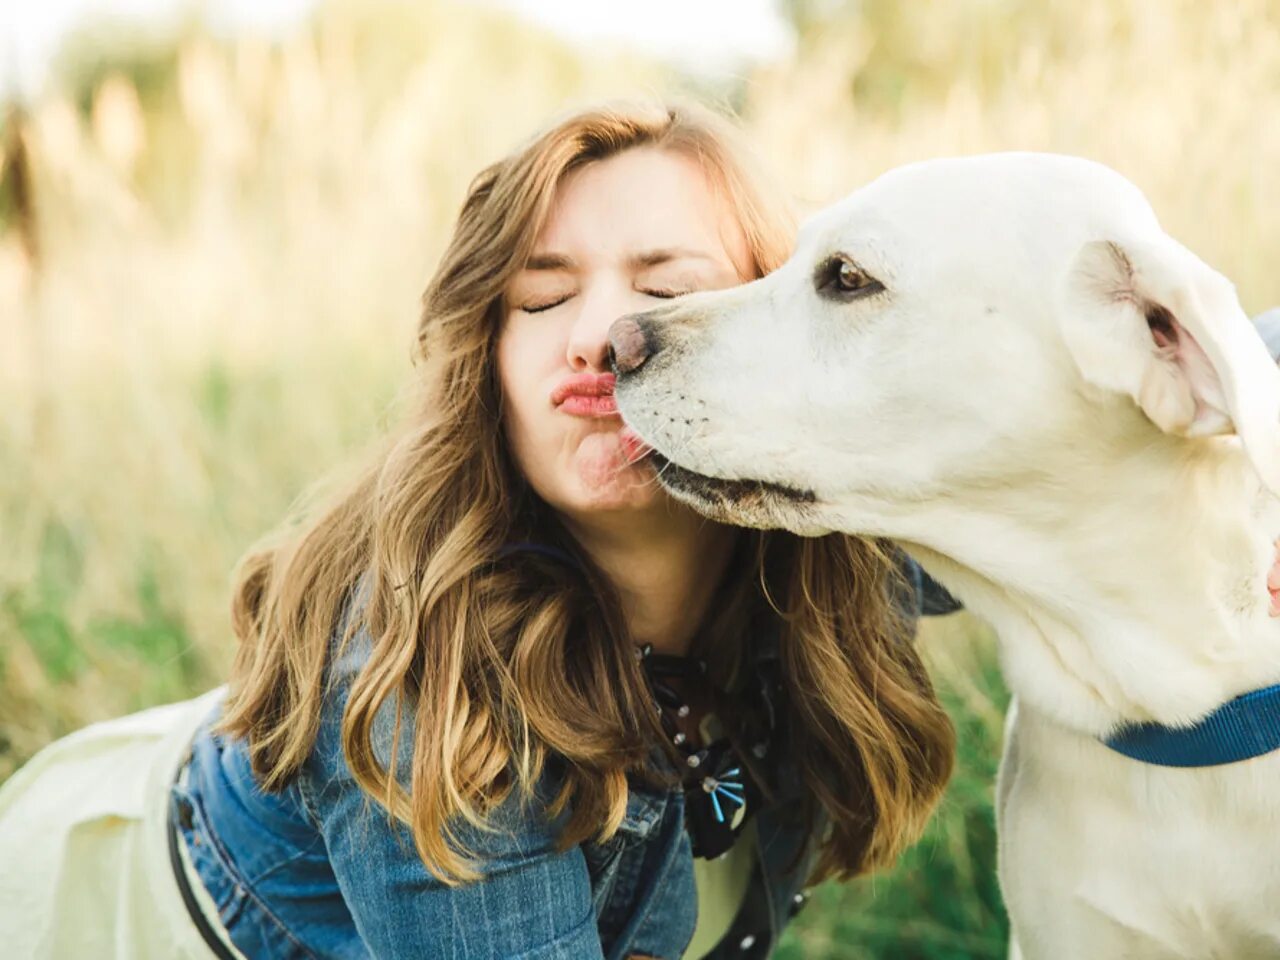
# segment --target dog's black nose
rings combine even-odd
[[[655,351],[654,341],[647,328],[647,322],[643,315],[627,315],[616,320],[610,327],[608,333],[608,350],[609,360],[615,374],[620,375],[629,373],[641,367]]]

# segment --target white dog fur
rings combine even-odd
[[[1280,753],[1217,768],[1169,769],[1124,758],[1097,739],[1127,722],[1192,723],[1234,695],[1280,681],[1280,622],[1269,618],[1266,579],[1280,520],[1280,376],[1227,280],[1167,235],[1137,188],[1103,165],[1034,153],[923,162],[891,172],[805,223],[791,261],[761,280],[734,289],[689,295],[640,319],[653,350],[640,367],[618,376],[617,399],[625,420],[670,463],[661,474],[669,489],[717,519],[812,534],[838,530],[893,538],[973,611],[995,626],[1007,682],[1014,693],[998,790],[1001,883],[1025,959],[1280,957]],[[832,257],[847,257],[854,292],[840,293]]]

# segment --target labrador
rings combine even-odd
[[[691,294],[653,311],[622,318],[610,328],[618,407],[628,425],[653,449],[662,485],[716,520],[814,535],[838,531],[891,538],[997,632],[1001,664],[1013,694],[998,788],[999,872],[1017,944],[1026,960],[1280,957],[1280,754],[1177,767],[1120,753],[1111,741],[1129,731],[1179,732],[1280,681],[1280,622],[1269,618],[1266,579],[1280,520],[1280,374],[1226,279],[1166,233],[1140,191],[1115,171],[1080,158],[1017,153],[923,162],[890,172],[804,223],[792,259],[769,276],[734,289]]]

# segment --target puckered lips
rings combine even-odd
[[[599,374],[580,373],[571,375],[556,385],[551,394],[551,402],[559,411],[575,416],[586,418],[619,417],[614,394],[616,379],[612,373]],[[619,431],[618,437],[628,463],[636,463],[645,459],[652,449],[642,441],[633,429],[624,425]]]
[[[629,464],[647,461],[656,469],[661,483],[673,492],[690,494],[714,505],[743,507],[771,500],[782,500],[799,504],[810,504],[816,501],[815,493],[771,481],[744,479],[724,479],[701,474],[678,465],[647,444],[631,426],[623,424],[617,436]],[[551,392],[550,400],[559,411],[585,418],[619,417],[615,395],[616,378],[612,373],[577,373],[564,378]]]
[[[551,393],[551,403],[558,409],[571,415],[585,417],[602,417],[617,416],[618,412],[614,395],[616,379],[613,374],[578,373],[570,375],[558,383]]]

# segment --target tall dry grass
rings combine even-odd
[[[801,195],[819,205],[895,165],[929,157],[1015,149],[1045,150],[1086,156],[1114,167],[1137,183],[1151,199],[1166,228],[1233,279],[1253,313],[1280,302],[1280,136],[1280,4],[1273,0],[1244,0],[1221,4],[1181,0],[935,0],[909,4],[868,0],[868,17],[812,32],[793,62],[751,78],[749,108],[759,142]],[[869,87],[866,107],[848,99],[861,83]]]
[[[0,187],[13,186],[18,153],[29,163],[34,230],[23,231],[9,191],[0,188],[0,748],[0,779],[48,740],[84,723],[215,684],[229,657],[228,578],[236,558],[306,487],[362,446],[396,408],[419,296],[471,175],[562,109],[603,96],[688,89],[690,81],[652,63],[574,50],[501,14],[442,3],[360,5],[353,1],[325,6],[308,32],[275,46],[251,39],[223,44],[196,30],[169,46],[91,69],[72,59],[65,74],[80,85],[44,99],[5,130]],[[1280,303],[1280,176],[1280,20],[1275,2],[1195,3],[1184,0],[962,0],[905,4],[872,0],[851,7],[790,0],[802,32],[792,61],[749,72],[721,93],[739,107],[761,153],[805,207],[817,207],[896,164],[925,157],[1001,149],[1049,149],[1092,156],[1122,170],[1148,193],[1169,229],[1237,281],[1248,308]],[[994,881],[990,792],[1004,699],[985,638],[962,619],[925,637],[937,677],[961,729],[961,771],[932,832],[896,873],[870,883],[824,890],[784,944],[783,957],[997,957],[1005,925]]]
[[[0,511],[4,548],[0,553],[0,739],[0,774],[58,732],[217,677],[229,654],[228,571],[251,541],[276,522],[303,488],[373,434],[406,377],[417,302],[471,175],[569,102],[656,85],[662,76],[645,62],[591,61],[501,15],[437,4],[372,9],[353,3],[326,8],[311,32],[274,47],[251,40],[228,46],[196,33],[172,51],[168,85],[148,92],[121,72],[108,72],[90,90],[85,111],[69,96],[51,96],[33,109],[19,132],[31,172],[38,259],[16,224],[0,237]],[[151,647],[164,634],[160,663]]]

